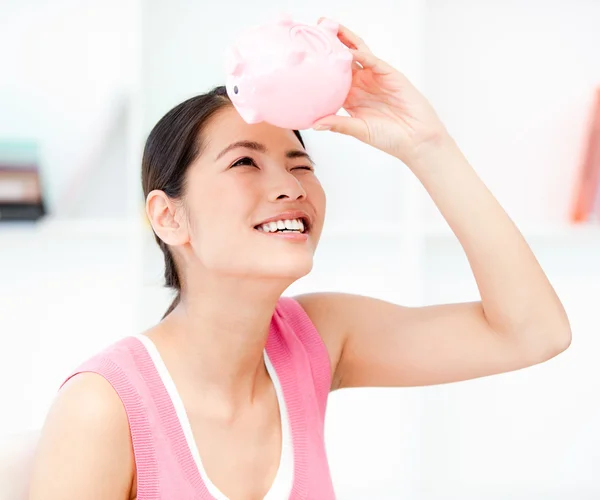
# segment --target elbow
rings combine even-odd
[[[571,344],[572,338],[571,326],[567,315],[563,307],[561,306],[559,314],[552,322],[552,323],[546,326],[548,336],[551,350],[551,357],[553,357],[568,349]]]
[[[555,342],[555,355],[559,354],[569,348],[571,344],[572,340],[572,334],[569,322],[567,320],[566,322],[557,334],[557,339]]]
[[[523,366],[530,366],[547,361],[559,355],[570,347],[572,339],[570,322],[562,309],[560,314],[545,314],[542,320],[538,317],[529,319],[504,331],[505,338],[509,339]]]
[[[531,335],[527,337],[531,339],[528,343],[529,349],[525,349],[529,352],[533,364],[541,363],[550,360],[568,349],[571,344],[572,338],[571,330],[569,322],[564,320],[555,322],[550,325],[546,324],[537,326],[533,332],[530,330]]]
[[[546,358],[541,361],[545,361],[554,357],[568,349],[571,344],[571,340],[572,340],[570,327],[567,326],[558,332],[554,335],[554,339],[550,342],[546,350]]]
[[[571,345],[572,337],[570,322],[567,314],[563,306],[559,301],[556,308],[556,314],[546,314],[547,319],[544,323],[549,345],[550,357],[551,358],[565,351]]]

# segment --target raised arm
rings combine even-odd
[[[350,117],[332,115],[319,121],[316,126],[352,136],[401,160],[422,183],[463,247],[479,289],[481,301],[410,308],[367,297],[330,293],[310,294],[297,297],[321,333],[331,355],[334,387],[421,385],[444,383],[514,370],[545,361],[568,347],[571,340],[569,321],[560,300],[520,232],[472,168],[427,101],[405,76],[374,55],[361,39],[342,25],[337,36],[354,52],[353,86],[344,106]]]

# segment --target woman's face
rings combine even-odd
[[[313,164],[292,130],[282,129],[266,123],[249,125],[242,120],[235,108],[227,107],[214,116],[203,131],[204,147],[197,159],[188,170],[184,204],[194,258],[198,258],[203,267],[214,272],[245,277],[286,278],[295,280],[307,274],[312,268],[313,258],[322,230],[326,204],[324,191],[315,174]],[[277,220],[292,220],[291,229],[298,229],[297,219],[301,219],[305,227],[304,233],[268,233],[260,223],[273,218]],[[235,146],[241,141],[248,144]]]

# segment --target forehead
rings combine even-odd
[[[202,134],[206,152],[211,151],[220,151],[231,143],[242,140],[256,141],[265,145],[271,151],[287,150],[291,147],[299,149],[303,149],[302,145],[292,130],[280,128],[265,122],[250,125],[245,122],[233,106],[228,106],[218,112],[208,123]]]

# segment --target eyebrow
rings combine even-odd
[[[243,141],[238,141],[231,144],[224,149],[217,155],[216,160],[217,160],[233,149],[244,148],[254,150],[263,153],[267,153],[268,151],[265,145],[254,141],[242,140]],[[287,150],[285,154],[286,158],[306,158],[310,163],[314,165],[314,162],[310,156],[306,151],[298,149]]]

